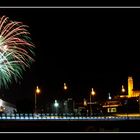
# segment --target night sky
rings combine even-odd
[[[45,102],[57,99],[62,99],[64,94],[63,85],[65,81],[68,85],[68,95],[76,99],[88,98],[92,86],[96,92],[96,99],[106,98],[109,91],[113,96],[119,93],[122,83],[127,89],[127,78],[129,75],[133,76],[134,82],[134,88],[140,89],[140,53],[139,49],[140,43],[140,24],[139,19],[140,15],[139,11],[112,9],[47,9],[43,9],[0,9],[0,16],[4,15],[8,16],[12,20],[20,21],[29,26],[29,31],[31,34],[32,42],[36,45],[35,54],[36,52],[35,60],[30,69],[27,69],[23,74],[23,79],[19,80],[18,84],[13,83],[9,85],[9,89],[1,89],[2,96],[8,100],[15,101],[22,98],[27,98],[34,99],[34,92],[37,85],[42,89],[42,93],[40,96],[40,101]]]

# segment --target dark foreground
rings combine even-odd
[[[0,123],[0,131],[3,132],[140,132],[140,121],[138,120],[129,120],[111,121],[74,121],[70,120],[62,121],[53,121],[39,120],[25,121],[5,120],[1,120]]]

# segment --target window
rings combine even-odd
[[[117,109],[115,108],[109,108],[108,107],[107,112],[117,112]]]

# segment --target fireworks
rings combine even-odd
[[[8,84],[12,82],[13,78],[17,83],[17,79],[22,78],[22,71],[27,69],[26,68],[26,67],[30,67],[30,64],[35,60],[31,57],[35,56],[33,50],[34,46],[31,42],[31,40],[29,36],[30,34],[27,30],[27,28],[28,26],[22,24],[22,22],[18,22],[9,20],[9,18],[5,16],[1,17],[0,18],[0,86],[3,86],[8,87]]]

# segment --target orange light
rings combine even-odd
[[[64,85],[64,89],[67,90],[67,86],[65,82]]]
[[[95,95],[95,92],[92,87],[91,95]]]
[[[87,106],[87,102],[84,98],[84,106]]]
[[[37,85],[36,90],[36,94],[40,94],[41,91]]]
[[[124,86],[122,84],[122,92],[125,92]]]

